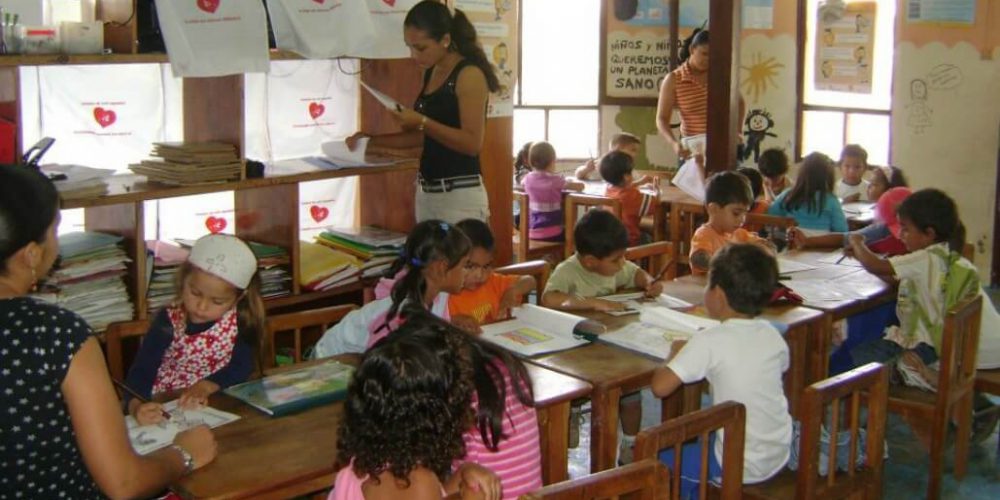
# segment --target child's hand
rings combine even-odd
[[[864,236],[860,234],[852,233],[848,235],[848,239],[849,249],[852,250],[852,254],[856,254],[859,250],[859,249],[864,247],[865,243]]]
[[[659,296],[663,293],[663,282],[659,280],[655,280],[647,285],[645,292],[646,297],[650,297],[651,298]]]
[[[842,199],[842,203],[849,203],[861,201],[860,200],[861,193],[855,193],[853,194],[848,196]]]
[[[200,380],[183,392],[180,397],[179,402],[180,407],[186,409],[192,409],[201,407],[207,404],[208,397],[219,389],[218,385],[207,380]]]
[[[790,249],[801,249],[806,247],[806,236],[804,232],[797,227],[791,227],[787,230],[787,234],[786,238]]]
[[[519,294],[515,288],[511,287],[505,291],[499,303],[499,317],[508,317],[510,309],[511,309],[520,305],[523,303],[523,296]]]
[[[158,424],[164,420],[163,409],[161,404],[153,402],[146,402],[136,406],[133,416],[140,426]]]
[[[210,429],[205,425],[200,425],[186,430],[177,434],[172,442],[179,446],[192,456],[194,463],[194,469],[198,469],[211,462],[216,458],[217,450],[217,443]]]
[[[593,172],[597,169],[597,165],[596,160],[592,158],[587,160],[582,170],[582,174],[586,176]]]
[[[463,498],[467,498],[465,495],[465,490],[469,489],[482,496],[473,496],[469,498],[484,498],[488,500],[498,500],[502,498],[502,485],[497,475],[489,469],[474,463],[467,462],[462,464],[457,472],[461,478],[461,488],[463,491]]]
[[[593,309],[601,312],[618,311],[622,311],[626,309],[626,304],[619,302],[596,298],[592,298],[587,300],[587,305]]]
[[[644,175],[635,181],[633,183],[634,186],[640,186],[653,183],[654,179],[652,176],[648,175]]]
[[[451,324],[468,333],[477,335],[481,333],[481,328],[475,318],[467,315],[457,315],[451,317]]]

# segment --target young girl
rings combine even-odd
[[[126,385],[144,397],[163,392],[181,390],[180,403],[186,407],[204,404],[209,396],[220,389],[247,380],[253,370],[264,332],[265,310],[261,299],[257,274],[257,261],[251,249],[241,239],[228,235],[218,234],[201,237],[193,246],[188,260],[178,271],[179,295],[175,302],[159,312],[153,320],[126,378]],[[143,425],[158,423],[164,418],[159,403],[144,403],[126,396],[127,411]]]
[[[463,289],[467,263],[471,245],[467,237],[454,226],[439,220],[427,220],[416,225],[407,238],[403,253],[385,275],[394,278],[381,280],[391,284],[391,291],[387,297],[376,288],[376,300],[349,314],[341,322],[326,331],[315,347],[314,358],[321,358],[348,353],[361,353],[401,324],[407,314],[413,311],[425,310],[445,320],[450,320],[447,293],[458,293]]]
[[[532,170],[522,181],[522,185],[529,198],[530,217],[529,222],[529,237],[534,240],[564,241],[562,190],[582,191],[584,187],[582,182],[568,180],[561,174],[555,171],[556,154],[552,145],[546,141],[533,142],[529,152],[529,160]]]
[[[792,184],[787,175],[789,168],[789,160],[784,150],[777,148],[770,148],[761,153],[757,161],[759,170],[764,178],[763,185],[764,185],[765,201],[772,202],[776,197],[790,188]]]
[[[807,236],[805,232],[793,227],[789,229],[788,239],[792,247],[801,249],[806,248],[845,248],[849,246],[848,238],[850,234],[860,234],[864,240],[869,249],[875,253],[889,257],[903,254],[907,252],[905,245],[899,238],[900,226],[896,213],[898,206],[912,193],[908,187],[894,187],[882,194],[876,203],[874,209],[874,220],[872,224],[851,233],[830,233],[821,235]]]
[[[871,167],[872,175],[867,187],[867,197],[869,201],[877,202],[884,193],[892,188],[909,186],[901,169],[892,166],[877,167]]]
[[[441,322],[427,321],[419,315],[400,327],[397,333],[382,340],[366,353],[348,388],[344,417],[338,431],[338,464],[342,466],[328,500],[354,500],[368,497],[435,499],[464,490],[463,498],[474,489],[488,497],[497,498],[500,488],[495,475],[477,465],[465,462],[452,474],[452,464],[466,454],[463,433],[472,425],[473,371],[471,355],[466,336]]]
[[[834,180],[833,160],[821,153],[812,153],[804,158],[797,178],[793,187],[777,197],[768,209],[767,214],[795,218],[800,228],[834,232],[848,232],[848,225],[840,203],[832,191]]]

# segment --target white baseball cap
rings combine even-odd
[[[248,245],[240,239],[234,236],[223,234],[209,234],[197,240],[189,255],[189,262],[200,269],[213,275],[241,289],[246,289],[257,270],[257,259]]]

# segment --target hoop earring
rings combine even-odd
[[[32,267],[31,270],[32,279],[31,284],[30,290],[32,293],[37,292],[37,277],[36,272],[34,267]]]

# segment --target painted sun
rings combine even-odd
[[[757,52],[752,55],[750,65],[741,65],[741,69],[746,71],[747,75],[743,80],[740,87],[751,96],[753,103],[757,103],[761,95],[766,93],[769,88],[778,88],[775,79],[779,72],[785,65],[776,61],[775,57],[770,57],[765,60],[760,52]]]

